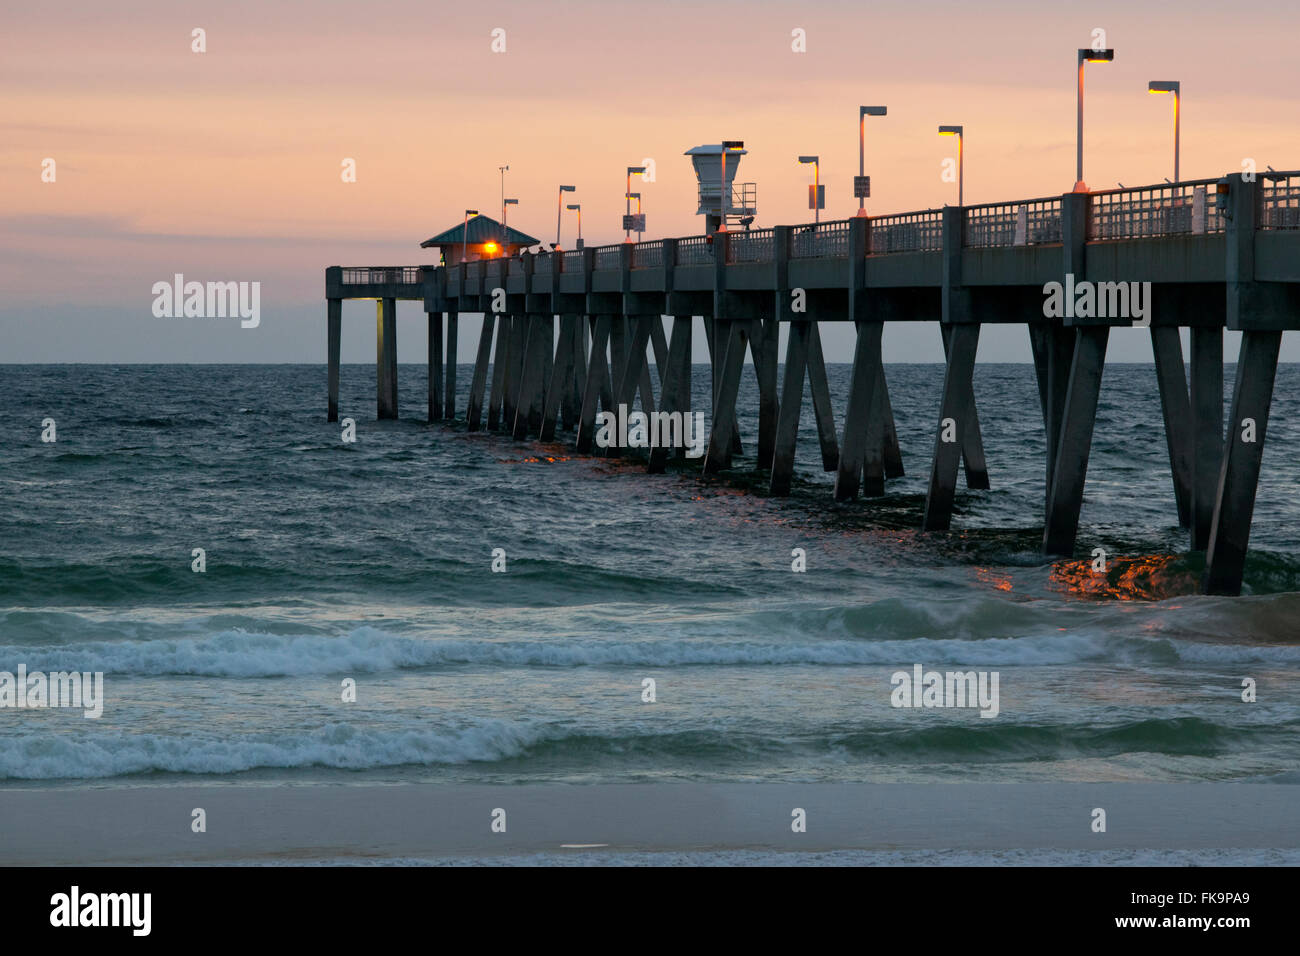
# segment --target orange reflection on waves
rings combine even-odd
[[[1195,593],[1198,586],[1197,575],[1192,570],[1177,566],[1180,559],[1177,555],[1160,554],[1156,555],[1114,556],[1107,559],[1105,571],[1094,570],[1094,559],[1082,559],[1059,562],[1052,567],[1048,585],[1054,589],[1087,598],[1130,600],[1159,600],[1176,595]]]
[[[990,586],[999,591],[1009,592],[1013,590],[1013,583],[1008,576],[995,572],[990,569],[977,567],[975,571],[977,579],[982,583]]]

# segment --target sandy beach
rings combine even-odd
[[[41,787],[0,790],[0,865],[122,864],[501,862],[697,862],[731,863],[780,862],[786,853],[825,854],[817,863],[860,863],[1101,862],[1300,863],[1300,833],[1293,786],[1192,784],[928,785],[643,784],[621,785],[440,786],[436,785],[165,786],[86,788]],[[1106,833],[1092,831],[1094,808],[1106,809]],[[792,832],[793,809],[806,810],[806,832]],[[206,833],[191,831],[194,809],[206,811]],[[505,833],[491,829],[498,810],[505,810]]]

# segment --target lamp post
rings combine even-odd
[[[859,200],[858,216],[866,216],[865,207],[865,199],[867,195],[865,184],[865,116],[882,116],[887,115],[887,106],[860,106],[859,138],[860,142],[859,160],[859,173],[858,180],[855,184],[855,194]]]
[[[504,195],[504,172],[509,170],[509,165],[503,165],[498,167],[500,172],[501,180],[502,217],[503,232],[502,239],[502,246],[504,247],[505,242],[504,227],[506,210],[505,209],[506,201]]]
[[[811,200],[811,204],[814,209],[815,215],[815,224],[819,223],[820,204],[819,171],[819,157],[815,155],[798,156],[798,162],[801,164],[812,164],[814,167],[814,181]]]
[[[1079,49],[1077,53],[1078,59],[1077,114],[1077,152],[1076,181],[1073,192],[1087,192],[1088,190],[1083,178],[1083,121],[1084,99],[1084,71],[1085,63],[1100,63],[1113,61],[1114,49],[1095,50],[1091,49]]]
[[[1179,156],[1180,112],[1181,89],[1179,81],[1150,81],[1148,85],[1148,92],[1153,94],[1168,93],[1173,93],[1174,111],[1174,183],[1179,182]]]
[[[572,211],[577,213],[577,247],[582,249],[582,203],[572,203],[564,207],[566,209],[572,209]]]
[[[642,214],[642,194],[639,192],[633,192],[628,194],[628,199],[635,199],[637,203],[636,215],[637,217],[636,221],[638,225],[642,222],[641,218]],[[638,228],[638,242],[642,241],[642,229]]]
[[[517,205],[519,201],[517,198],[503,198],[502,203],[502,211],[503,217],[502,221],[503,229],[502,248],[504,250],[508,243],[508,229],[507,210],[509,205]]]
[[[722,141],[721,146],[720,197],[720,221],[719,232],[727,232],[727,209],[731,205],[730,189],[727,182],[726,171],[726,156],[728,151],[738,151],[744,148],[744,141]]]
[[[963,125],[942,125],[937,129],[940,136],[956,136],[958,143],[958,161],[959,207],[964,207],[964,174]]]
[[[467,255],[468,243],[467,239],[468,233],[468,222],[469,218],[479,215],[478,210],[466,210],[465,213],[463,237],[461,263],[467,262]]]
[[[643,175],[646,171],[646,166],[629,166],[627,169],[627,175],[625,189],[625,215],[630,215],[630,180],[632,175]],[[625,242],[630,242],[630,228],[625,231]]]
[[[564,192],[574,192],[577,188],[572,185],[560,185],[557,200],[557,238],[554,248],[556,252],[560,251],[561,221],[563,203],[562,198]]]

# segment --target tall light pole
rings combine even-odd
[[[859,200],[858,216],[866,217],[865,206],[865,200],[869,192],[865,175],[865,116],[882,116],[887,115],[887,106],[860,106],[860,119],[859,128],[860,151],[859,174],[855,183],[855,195]]]
[[[468,236],[468,219],[479,215],[478,210],[466,210],[465,213],[463,237],[461,263],[467,262]]]
[[[820,203],[819,172],[819,157],[815,155],[798,156],[798,162],[801,164],[812,164],[814,167],[814,182],[812,191],[811,204],[813,206],[815,214],[815,224],[819,222]]]
[[[940,136],[956,136],[958,143],[958,159],[959,207],[964,207],[964,174],[963,125],[942,125],[937,129]]]
[[[642,222],[642,194],[639,192],[628,193],[628,199],[635,199],[637,203],[636,215],[637,217],[636,221],[639,226]],[[642,241],[642,229],[638,228],[638,242]]]
[[[727,183],[726,170],[726,156],[729,151],[738,151],[744,148],[744,141],[722,141],[721,146],[720,189],[720,221],[719,232],[727,232],[727,210],[731,203],[730,188]]]
[[[630,180],[632,175],[643,175],[646,171],[646,166],[628,166],[625,190],[625,216],[631,215],[630,204]],[[625,242],[631,242],[630,235],[630,228],[625,231]]]
[[[572,209],[572,211],[577,213],[577,247],[582,249],[582,203],[572,203],[564,207],[566,209]]]
[[[1148,85],[1148,92],[1153,94],[1168,93],[1173,93],[1174,111],[1174,183],[1179,182],[1179,158],[1180,110],[1181,90],[1179,81],[1150,81]]]
[[[502,218],[503,232],[502,244],[503,254],[507,244],[508,236],[507,206],[512,205],[517,205],[519,201],[517,198],[503,198],[502,203],[502,208],[503,220]]]
[[[501,180],[502,219],[503,229],[504,227],[505,217],[506,213],[505,209],[504,184],[504,172],[509,170],[509,165],[503,165],[498,167],[500,172]],[[503,231],[502,240],[502,245],[504,249],[505,236]]]
[[[1084,94],[1084,71],[1085,63],[1113,62],[1114,49],[1095,50],[1091,49],[1079,49],[1077,53],[1078,59],[1077,114],[1077,174],[1073,192],[1088,192],[1083,176],[1083,126]]]
[[[554,247],[555,251],[560,251],[561,220],[563,203],[562,198],[564,192],[574,192],[577,188],[572,185],[560,185],[557,200],[557,238]]]

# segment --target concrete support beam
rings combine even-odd
[[[576,448],[580,453],[589,454],[593,451],[597,408],[602,392],[606,394],[606,408],[609,407],[608,397],[609,377],[606,355],[612,321],[610,315],[601,315],[595,318],[593,329],[589,363],[585,383],[576,439]]]
[[[494,329],[496,322],[496,314],[487,311],[483,317],[467,409],[466,419],[468,430],[475,431],[479,429],[481,424],[483,403],[486,391]]]
[[[447,312],[446,353],[446,366],[444,404],[444,416],[449,421],[454,421],[456,416],[455,408],[456,404],[456,383],[458,340],[458,313],[455,309]]]
[[[428,419],[431,423],[442,419],[443,399],[443,351],[442,347],[443,337],[442,321],[443,317],[441,312],[428,312],[427,316],[428,386]]]
[[[967,419],[965,411],[971,386],[980,330],[979,324],[961,324],[953,327],[948,344],[946,368],[940,413],[922,527],[926,531],[945,531],[950,528],[958,466],[962,457],[962,426]]]
[[[552,371],[548,378],[539,438],[543,441],[554,441],[557,420],[562,404],[571,397],[573,384],[574,350],[574,330],[579,317],[572,313],[561,315],[559,339]]]
[[[544,396],[546,365],[546,355],[550,352],[554,337],[553,316],[530,315],[525,317],[526,329],[526,338],[523,350],[524,359],[520,383],[519,395],[513,427],[513,437],[518,440],[540,433]]]
[[[990,487],[972,378],[971,386],[962,401],[963,415],[959,425],[966,482],[967,488],[971,490],[985,490]],[[941,333],[946,359],[948,354],[952,326],[940,323]]]
[[[880,414],[884,433],[884,469],[886,478],[899,478],[905,475],[893,412],[885,372],[882,368],[878,383],[875,401]],[[970,475],[968,471],[967,477],[969,486]]]
[[[876,393],[876,379],[881,375],[881,355],[880,350],[883,322],[857,321],[856,326],[856,344],[842,437],[840,444],[834,494],[835,501],[849,500],[857,496],[864,464],[873,399]]]
[[[1221,329],[1193,327],[1190,331],[1191,371],[1189,393],[1191,410],[1193,443],[1192,468],[1191,550],[1204,550],[1208,547],[1223,451],[1223,334]]]
[[[1177,327],[1151,327],[1150,332],[1157,380],[1179,522],[1182,527],[1190,527],[1192,495],[1191,487],[1193,444],[1192,421],[1180,333]]]
[[[1247,331],[1243,334],[1237,367],[1226,448],[1221,468],[1202,584],[1203,591],[1208,594],[1236,595],[1240,593],[1281,341],[1281,331]]]
[[[382,419],[396,419],[398,415],[397,389],[396,328],[396,301],[393,297],[376,300],[377,316],[377,418]]]
[[[338,408],[340,375],[342,299],[330,298],[327,302],[327,350],[328,358],[327,379],[328,393],[327,422],[338,422]]]
[[[512,314],[509,331],[509,340],[503,380],[502,415],[501,426],[503,431],[513,431],[518,404],[520,383],[522,372],[526,317]]]
[[[779,321],[774,317],[766,319],[755,319],[752,324],[754,334],[751,343],[759,394],[758,468],[770,468],[773,459],[779,413],[778,386],[779,338]]]
[[[692,316],[678,316],[673,319],[672,332],[663,369],[661,411],[671,414],[681,413],[683,442],[691,413],[690,406]],[[671,449],[663,445],[651,449],[648,471],[652,473],[664,472]],[[660,321],[656,317],[655,322],[662,329]],[[678,453],[684,455],[684,449],[678,449]]]
[[[710,438],[704,465],[705,474],[714,474],[731,466],[732,456],[732,443],[735,418],[735,408],[747,346],[747,322],[740,320],[716,320],[714,329],[721,328],[727,333],[726,345],[721,364],[721,374],[718,385]]]
[[[789,326],[784,372],[777,427],[775,436],[769,490],[772,495],[786,495],[790,493],[800,417],[809,341],[815,323],[806,321],[792,321]]]
[[[726,348],[725,331],[722,325],[709,317],[703,317],[705,336],[710,358],[713,402],[715,409],[718,402],[718,393],[722,375],[721,367]],[[730,442],[731,446],[730,451],[732,455],[742,455],[743,451],[738,425],[733,412],[730,427],[731,437]]]
[[[1075,545],[1109,332],[1107,326],[1082,326],[1074,330],[1075,343],[1050,492],[1048,498],[1043,550],[1045,554],[1072,556]]]
[[[496,324],[495,343],[491,374],[491,388],[488,409],[487,428],[493,432],[501,427],[507,369],[510,363],[510,346],[512,338],[513,316],[502,314]]]
[[[807,353],[807,373],[818,433],[824,472],[836,471],[839,461],[839,449],[831,402],[822,346],[817,321],[810,322]]]

